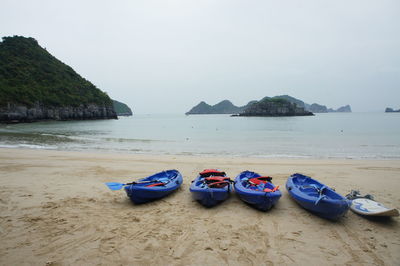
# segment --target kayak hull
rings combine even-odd
[[[128,196],[133,203],[138,204],[144,203],[156,200],[164,197],[176,191],[181,185],[183,181],[182,175],[176,170],[166,170],[168,171],[163,171],[142,179],[135,184],[128,185],[124,188]],[[152,183],[145,183],[148,182],[157,181],[157,180],[166,184],[162,186],[148,186]]]
[[[294,174],[289,177],[286,184],[286,188],[291,197],[303,208],[321,217],[333,220],[338,219],[347,213],[350,203],[347,199],[330,188],[307,176],[299,174]],[[323,192],[320,192],[321,188]]]
[[[254,172],[248,171],[244,171],[238,175],[235,179],[235,192],[241,200],[255,208],[263,211],[267,211],[273,207],[278,201],[282,197],[281,191],[277,190],[273,192],[266,192],[259,190],[251,189],[248,184],[247,180],[251,178],[261,177],[262,176]],[[268,188],[272,190],[276,187],[271,183],[269,182],[265,184],[263,188]]]
[[[230,196],[231,185],[229,184],[222,188],[211,188],[207,186],[204,182],[204,177],[199,175],[192,183],[189,190],[190,190],[193,199],[197,201],[201,204],[206,207],[211,207],[215,206],[224,201]]]

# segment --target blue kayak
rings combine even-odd
[[[249,171],[244,171],[238,175],[235,179],[235,191],[241,200],[247,203],[260,210],[264,211],[268,210],[275,205],[281,196],[282,195],[279,189],[279,186],[274,186],[271,182],[272,178],[270,177],[262,176],[257,173]]]
[[[296,173],[289,177],[286,184],[286,188],[293,199],[304,208],[322,217],[335,220],[344,215],[349,210],[349,201],[344,197],[325,185],[307,176]]]
[[[227,177],[225,173],[215,169],[206,169],[197,176],[192,182],[190,189],[192,196],[195,200],[199,202],[203,205],[207,207],[212,207],[225,200],[229,197],[231,187],[230,183],[231,181],[229,177]]]
[[[159,199],[166,196],[170,194],[179,188],[183,181],[182,175],[176,170],[167,170],[142,179],[138,181],[131,184],[127,184],[124,188],[128,196],[132,202],[137,203],[143,203]]]

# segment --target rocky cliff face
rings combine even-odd
[[[337,109],[336,112],[352,112],[350,105],[347,105],[343,106]]]
[[[344,105],[346,106],[339,107],[339,108],[335,110],[330,108],[329,110],[328,108],[328,112],[352,112],[350,105]]]
[[[4,107],[0,107],[0,122],[10,123],[27,122],[32,122],[44,120],[74,120],[97,119],[107,119],[112,118],[117,119],[117,116],[114,110],[111,106],[99,106],[94,104],[90,104],[86,106],[82,105],[75,107],[46,107],[39,104],[29,107],[23,105],[9,104]]]
[[[313,113],[305,110],[303,107],[299,107],[295,104],[284,100],[276,101],[265,99],[253,104],[246,108],[239,116],[309,116],[313,115]]]
[[[328,108],[324,105],[320,105],[316,103],[314,103],[312,104],[306,109],[314,113],[326,113],[328,112]]]
[[[292,103],[294,103],[299,107],[303,107],[308,111],[315,113],[339,112],[352,112],[350,105],[346,105],[339,108],[335,110],[335,109],[330,108],[328,109],[325,105],[321,105],[316,103],[311,104],[311,105],[304,102],[288,95],[279,95],[269,99],[284,99]]]

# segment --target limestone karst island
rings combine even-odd
[[[269,97],[265,97],[259,101],[250,101],[247,105],[238,107],[228,100],[222,101],[214,105],[209,105],[203,101],[201,102],[186,113],[187,115],[200,114],[233,114],[236,116],[302,116],[313,115],[313,113],[343,112],[351,112],[351,108],[349,104],[336,109],[328,108],[324,105],[316,104],[318,103],[309,104],[288,95],[279,95],[281,96]]]
[[[35,39],[18,36],[4,37],[0,45],[0,122],[31,122],[45,120],[73,120],[96,119],[116,119],[119,114],[116,109],[121,110],[121,115],[131,115],[132,111],[124,104],[113,100],[105,93],[77,73],[73,69],[56,58],[39,45]]]

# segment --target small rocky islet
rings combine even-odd
[[[265,98],[258,102],[254,103],[249,106],[244,110],[237,116],[310,116],[315,115],[311,112],[304,109],[306,108],[297,106],[298,105],[287,100],[279,98]]]
[[[392,108],[387,107],[385,110],[386,113],[400,112],[400,109],[396,110]]]

